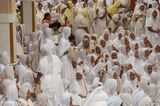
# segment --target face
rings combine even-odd
[[[157,11],[155,9],[152,14],[152,15],[155,19],[157,16]]]
[[[97,41],[96,40],[96,39],[93,35],[91,38],[91,40]]]
[[[101,49],[97,46],[96,47],[96,53],[99,54],[101,53]]]
[[[130,72],[130,79],[133,81],[135,78],[135,74],[132,72]]]
[[[152,72],[152,66],[150,64],[147,68],[148,74],[151,74]]]
[[[135,35],[136,34],[132,33],[131,32],[130,37],[132,40],[135,40]]]
[[[130,46],[126,46],[126,53],[130,52],[131,49]]]
[[[125,45],[129,45],[129,42],[127,38],[125,38]]]
[[[89,36],[87,35],[86,35],[83,37],[89,40]]]
[[[135,45],[135,50],[138,50],[139,46],[137,42]]]
[[[112,53],[112,59],[117,59],[117,53],[113,52],[115,53]]]
[[[111,27],[108,27],[109,32],[111,33],[112,30]]]
[[[106,63],[109,57],[109,55],[107,53],[105,56],[105,61]]]
[[[114,72],[113,75],[113,79],[117,79],[117,77],[118,77],[116,72]]]
[[[104,46],[105,48],[106,44],[105,40],[101,40],[101,41],[100,43],[103,48]]]
[[[150,51],[149,50],[145,50],[145,57],[148,57],[150,55]]]
[[[77,73],[76,76],[76,78],[78,81],[82,79],[82,75],[79,73]]]
[[[40,10],[42,10],[42,5],[40,3],[38,6],[39,11]]]
[[[147,38],[144,38],[144,44],[147,45],[148,45],[148,42]]]
[[[155,49],[156,53],[160,53],[160,46],[158,44]]]
[[[84,48],[89,48],[89,42],[90,41],[87,40],[83,41]]]
[[[138,50],[136,50],[135,52],[135,56],[138,60],[139,57]]]
[[[73,60],[72,59],[72,64],[73,68],[76,68],[77,66],[77,62]]]
[[[121,40],[122,36],[121,32],[118,36],[118,39]]]
[[[108,33],[105,33],[104,36],[104,38],[107,42],[108,40]]]
[[[143,4],[141,7],[140,5],[140,10],[143,11],[145,7],[144,6]]]

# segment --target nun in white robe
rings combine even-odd
[[[75,35],[76,45],[80,44],[80,42],[81,42],[83,38],[88,32],[86,29],[90,28],[89,27],[88,12],[89,11],[85,8],[86,9],[81,10],[80,14],[77,15],[75,19],[76,26]]]
[[[70,82],[72,79],[73,81],[73,70],[72,66],[71,61],[68,56],[67,54],[67,50],[68,51],[70,47],[70,43],[68,38],[71,34],[71,28],[67,27],[64,27],[62,32],[62,36],[61,36],[59,44],[57,48],[57,53],[61,60],[63,67],[62,65],[62,70],[61,75],[62,73],[62,78],[68,80]]]
[[[151,14],[150,19],[149,17],[146,21],[146,34],[148,37],[148,38],[153,45],[160,43],[160,39],[159,35],[160,31],[159,16],[159,11],[157,9],[153,9],[151,13],[152,13],[152,16]],[[154,11],[155,12],[157,12],[157,15],[155,19],[153,16]],[[149,28],[154,31],[155,32],[151,32],[149,29]]]
[[[10,58],[7,52],[5,51],[3,52],[1,52],[0,55],[0,64],[7,66],[5,65],[9,64],[10,60]]]
[[[98,39],[100,37],[103,32],[106,28],[106,20],[105,16],[106,17],[105,15],[106,14],[106,10],[103,0],[99,0],[98,2],[97,9],[98,10],[97,19],[95,21],[95,26],[97,27],[94,27],[95,32],[98,36]],[[101,19],[104,15],[105,17],[104,18],[102,19]]]
[[[95,104],[93,103],[101,102],[105,103],[106,105],[98,105],[99,106],[104,106],[108,105],[106,103],[106,102],[108,98],[108,96],[103,89],[103,86],[101,86],[96,88],[87,96],[87,97],[84,103],[83,102],[83,106],[97,106],[92,104]]]
[[[117,84],[117,80],[113,79],[109,79],[105,81],[104,86],[104,90],[107,94],[109,97],[114,96],[118,95],[117,94],[117,86],[118,88]]]
[[[89,28],[90,34],[94,34],[95,32],[93,24],[94,26],[94,20],[96,17],[96,11],[94,7],[93,8],[94,2],[93,0],[89,0],[87,4],[88,4],[88,12],[89,24]]]

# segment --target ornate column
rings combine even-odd
[[[15,63],[16,61],[16,48],[15,44],[16,38],[16,7],[15,0],[1,0],[0,3],[0,52],[1,52],[5,51],[9,53],[7,54],[10,54],[10,63]]]
[[[35,32],[35,24],[36,20],[35,22],[36,18],[35,19],[36,15],[36,10],[35,6],[36,8],[35,4],[35,0],[21,0],[21,24],[24,24],[25,26],[25,34],[23,35],[28,36],[29,36],[33,33],[31,32]]]

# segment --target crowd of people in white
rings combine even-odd
[[[25,40],[23,35],[25,30],[24,26],[19,23],[21,19],[20,15],[20,1],[16,0],[17,12],[17,31],[16,42],[18,63],[15,65],[9,65],[9,55],[5,51],[0,54],[0,105],[5,106],[160,106],[160,8],[158,0],[85,0],[71,1],[41,0],[37,0],[36,10],[36,31],[30,36],[29,41]]]

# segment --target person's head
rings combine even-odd
[[[152,14],[152,15],[155,19],[157,16],[157,11],[155,9]]]
[[[156,45],[155,50],[156,53],[160,53],[160,46],[158,45]]]
[[[135,56],[138,60],[139,58],[139,54],[137,49],[135,52]]]
[[[112,59],[117,59],[117,53],[115,52],[113,52],[111,56],[112,56]]]
[[[133,71],[131,71],[130,74],[130,79],[133,81],[135,79],[135,75]]]
[[[45,13],[44,15],[44,19],[42,20],[51,20],[51,14],[49,13]]]
[[[91,40],[97,41],[97,34],[93,34],[91,37]]]
[[[84,48],[89,48],[89,40],[88,39],[84,39],[83,42]]]
[[[109,36],[108,33],[106,33],[104,34],[104,38],[107,42],[109,40]]]
[[[57,31],[61,26],[62,25],[58,22],[56,22],[51,24],[50,23],[49,28],[51,28],[55,31]]]
[[[75,45],[76,44],[75,40],[75,36],[73,35],[72,34],[69,38],[69,41],[73,43]]]
[[[76,68],[77,66],[77,62],[74,60],[72,60],[72,64],[73,68]]]
[[[142,11],[146,8],[144,7],[146,6],[142,5],[138,8]]]
[[[72,1],[67,1],[66,4],[67,8],[72,8]]]
[[[135,45],[135,50],[138,50],[139,48],[139,46],[137,42]]]
[[[134,32],[130,33],[130,37],[132,40],[136,40],[134,39],[136,38],[134,33],[132,33]]]
[[[95,46],[97,47],[95,49],[97,54],[101,54],[101,50],[99,46]]]
[[[102,39],[100,42],[101,46],[104,48],[106,45],[106,41]]]
[[[76,74],[76,78],[78,81],[82,79],[82,74],[78,72]]]
[[[41,10],[42,10],[42,6],[44,6],[40,3],[38,3],[38,9]]]
[[[120,34],[119,32],[118,39],[121,40],[122,36],[121,32]]]
[[[113,74],[113,79],[117,79],[118,77],[117,73],[115,71]]]
[[[126,37],[125,39],[125,44],[126,46],[129,45],[129,41]]]
[[[126,53],[129,53],[131,49],[131,48],[128,44],[126,47]]]
[[[148,57],[152,52],[152,51],[147,49],[146,51],[145,49],[145,57]]]
[[[89,40],[89,36],[88,35],[84,35],[83,39],[84,38],[85,40],[85,38]]]
[[[148,74],[151,74],[152,72],[152,65],[148,65],[147,70]]]
[[[46,44],[42,44],[44,45],[41,45],[40,50],[41,56],[47,56],[52,54],[52,52],[50,46]]]

